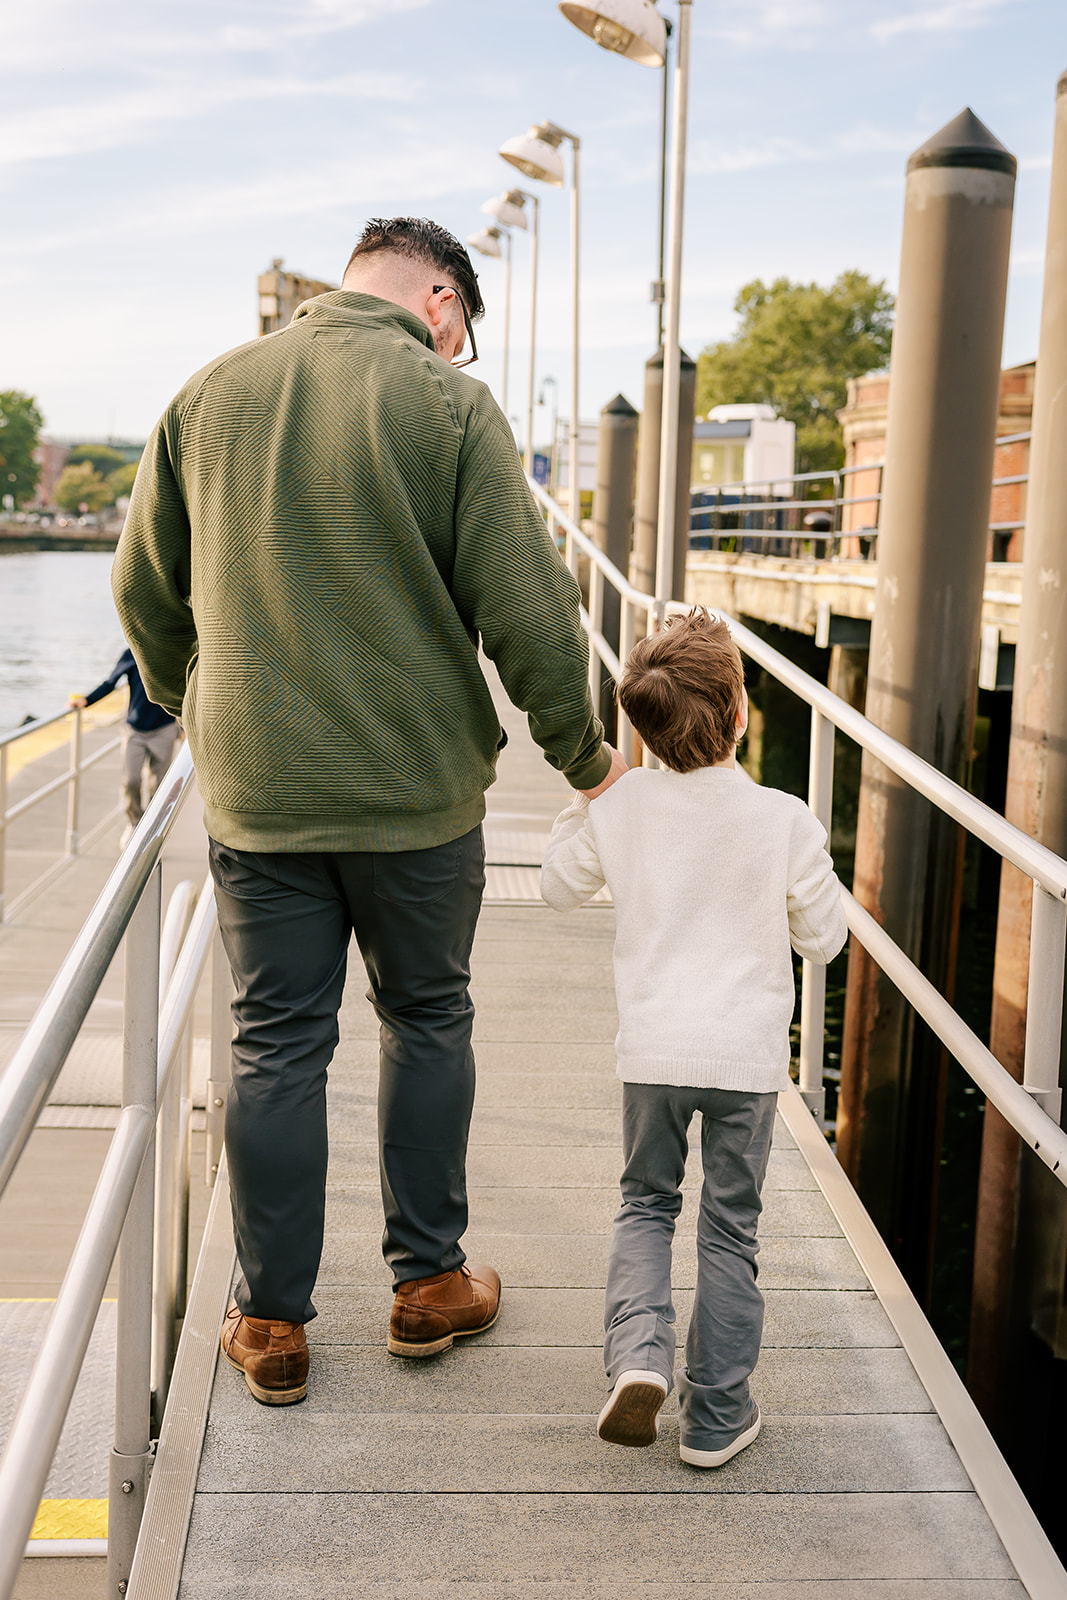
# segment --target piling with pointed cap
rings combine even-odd
[[[970,110],[964,111],[917,150],[908,162],[897,317],[893,343],[885,473],[866,710],[872,721],[956,780],[963,782],[971,753],[1010,234],[1016,160]],[[838,1137],[838,1154],[920,1298],[928,1297],[945,1072],[943,1049],[854,940],[849,961]],[[952,993],[962,857],[960,830],[877,762],[863,758],[855,864],[855,894],[942,992]]]
[[[638,412],[620,392],[601,410],[598,441],[597,480],[593,506],[593,536],[597,545],[623,574],[627,573],[632,536]],[[602,633],[617,655],[620,651],[620,597],[614,586],[604,585]],[[599,713],[610,739],[614,739],[615,709],[610,680],[605,669],[601,676]]]
[[[1016,1134],[991,1105],[984,1117],[967,1383],[1035,1505],[1063,1502],[1063,1469],[1056,1428],[1048,1423],[1063,1392],[1051,1375],[1067,1354],[1067,1317],[1064,1288],[1067,1271],[1067,1200],[1059,1183],[1044,1184]],[[1067,856],[1067,293],[1067,75],[1058,82],[1041,321],[1035,384],[1006,803],[1006,818],[1059,855]],[[1001,873],[990,1048],[1019,1080],[1023,1076],[1033,882],[1006,862]],[[1031,1375],[1030,1402],[1022,1405],[1014,1375],[1020,1369]],[[1067,1055],[1061,1050],[1060,1082],[1067,1085]]]
[[[655,584],[664,356],[662,347],[646,362],[644,401],[638,441],[637,484],[630,580],[642,593],[654,593]],[[680,353],[679,405],[673,581],[670,598],[684,599],[685,568],[688,551],[692,457],[695,415],[696,364],[683,349]]]

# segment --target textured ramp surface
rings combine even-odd
[[[45,1500],[72,1501],[107,1499],[109,1455],[113,1430],[115,1391],[115,1349],[116,1305],[110,1301],[101,1306],[80,1378],[45,1489]],[[28,1375],[41,1343],[52,1309],[51,1301],[0,1301],[0,1340],[5,1354],[0,1384],[0,1447],[6,1440]],[[85,1537],[80,1524],[65,1533],[50,1532],[48,1537]]]
[[[181,1600],[237,1600],[268,1590],[273,1600],[631,1600],[1023,1600],[1024,1591],[894,1330],[784,1122],[778,1120],[766,1194],[759,1277],[767,1296],[766,1338],[754,1385],[767,1421],[758,1443],[718,1472],[702,1473],[679,1462],[676,1400],[664,1407],[659,1443],[645,1451],[614,1449],[597,1441],[594,1423],[605,1393],[600,1347],[608,1237],[618,1199],[620,1086],[614,1075],[613,909],[599,905],[562,917],[539,904],[487,905],[473,954],[478,1087],[469,1154],[469,1258],[496,1264],[506,1286],[495,1328],[430,1362],[393,1360],[383,1346],[391,1296],[382,1250],[375,1136],[376,1026],[353,970],[330,1087],[331,1173],[308,1402],[282,1411],[257,1407],[232,1369],[217,1368],[181,1586]],[[515,713],[505,712],[510,740],[487,829],[501,871],[537,874],[529,857],[567,797],[566,785],[540,760]],[[695,1271],[692,1163],[674,1257],[680,1344],[684,1341]]]

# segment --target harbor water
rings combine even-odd
[[[64,709],[69,694],[88,692],[108,674],[125,645],[110,590],[111,551],[43,551],[0,554],[0,735],[30,718],[48,717]]]

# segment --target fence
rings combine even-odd
[[[0,1538],[0,1600],[12,1594],[120,1238],[115,1433],[111,1457],[107,1551],[109,1593],[125,1593],[144,1504],[154,1429],[165,1403],[177,1321],[184,1307],[190,1148],[189,1070],[193,1003],[209,959],[212,973],[212,1063],[208,1099],[208,1180],[220,1160],[222,1084],[228,1075],[230,975],[220,949],[210,878],[198,897],[191,882],[177,886],[161,930],[161,857],[173,823],[193,784],[192,760],[183,748],[122,855],[0,1081],[0,1193],[14,1169],[106,973],[125,936],[122,1105],[118,1123],[0,1463],[0,1498],[5,1520]],[[49,1547],[32,1554],[86,1553]]]
[[[120,747],[121,737],[111,739],[87,756],[83,755],[84,711],[76,708],[26,724],[0,738],[0,923],[6,922],[53,881],[56,877],[98,833],[120,813],[114,808],[96,823],[88,836],[81,839],[82,781],[85,773]],[[5,898],[8,827],[46,800],[65,789],[67,793],[67,811],[64,850],[61,857],[9,902]],[[69,763],[66,771],[41,786],[14,805],[9,805],[9,774],[12,753],[19,743],[69,719]]]
[[[690,548],[723,549],[795,557],[814,554],[826,559],[847,556],[868,558],[873,554],[878,532],[883,492],[884,462],[879,460],[830,471],[798,474],[769,483],[734,483],[692,492],[690,512]],[[993,560],[1003,559],[1007,536],[1026,525],[1024,517],[1016,520],[990,521]],[[870,473],[878,473],[877,489],[869,493],[848,493],[851,478]],[[1027,484],[1028,473],[993,478],[991,489]],[[1030,441],[1029,431],[998,437],[997,447]],[[871,515],[859,525],[846,513],[856,506],[872,507]],[[832,493],[810,497],[795,486],[829,485]],[[779,497],[774,493],[779,484],[790,484],[790,493]]]
[[[808,804],[830,835],[835,727],[919,793],[1034,881],[1023,1083],[1014,1079],[898,946],[846,889],[841,889],[849,928],[997,1109],[1063,1184],[1067,1185],[1067,1136],[1060,1126],[1059,1064],[1067,916],[1067,864],[887,734],[732,618],[727,618],[738,647],[811,707]],[[577,576],[580,556],[589,561],[589,601],[581,616],[590,640],[590,686],[597,704],[602,663],[617,681],[621,673],[620,658],[603,634],[605,584],[620,594],[620,639],[628,640],[659,625],[664,616],[686,611],[682,603],[657,600],[636,590],[539,485],[530,485],[546,513],[550,532],[563,538],[567,564]],[[820,1125],[824,1118],[823,1047],[825,1028],[825,967],[803,963],[798,1087]],[[623,755],[630,761],[634,753],[633,734],[620,708],[618,738]]]

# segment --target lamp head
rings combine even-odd
[[[496,227],[489,227],[467,237],[467,243],[482,254],[498,259],[502,258],[501,240],[504,236],[501,230]]]
[[[564,135],[550,123],[531,125],[526,134],[505,141],[499,152],[502,157],[529,178],[547,183],[555,187],[563,187],[565,178],[563,161],[558,148]]]
[[[569,0],[563,0],[558,7],[565,17],[602,47],[646,66],[661,67],[666,60],[666,23],[651,0],[597,0],[592,4],[573,3]]]
[[[480,208],[482,212],[492,216],[505,227],[514,227],[524,230],[528,230],[528,219],[524,209],[526,195],[520,190],[509,190],[503,194],[492,198],[484,203]]]

